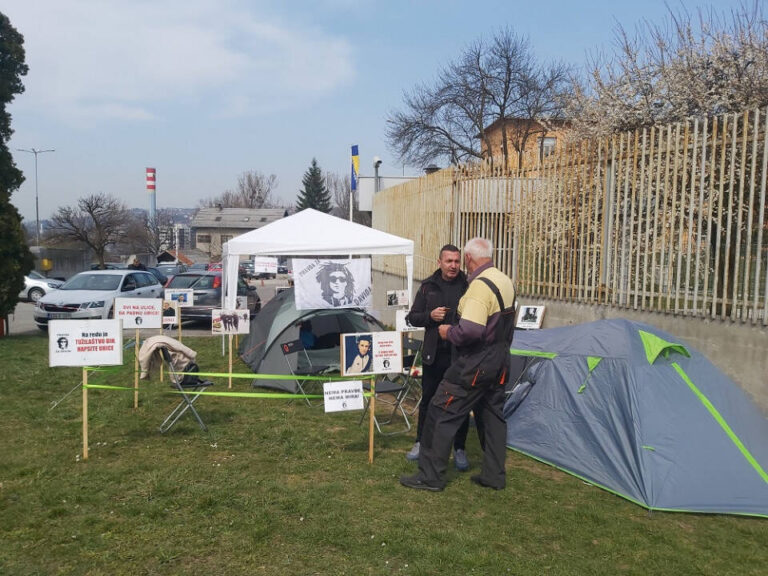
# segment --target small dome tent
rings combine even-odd
[[[326,365],[331,370],[338,370],[340,359],[340,334],[347,333],[383,331],[384,327],[379,321],[362,310],[353,308],[302,310],[296,310],[294,299],[294,289],[290,288],[279,293],[251,320],[249,334],[240,342],[239,355],[256,373],[271,374],[289,374],[288,361],[293,370],[302,367],[301,362],[305,360],[304,354],[295,354],[285,357],[280,344],[300,339],[300,325],[310,321],[315,345],[306,351],[313,365]],[[297,386],[295,380],[279,380],[257,379],[252,383],[256,386],[275,388],[295,393]]]
[[[512,347],[510,364],[520,375],[505,404],[508,447],[556,467],[652,510],[739,514],[768,517],[768,419],[744,392],[701,354],[678,341],[674,336],[648,325],[617,319],[559,328],[516,332]]]

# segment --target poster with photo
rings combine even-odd
[[[250,314],[248,310],[236,309],[238,310],[212,310],[212,334],[216,335],[227,334],[248,334],[250,330]]]
[[[163,308],[163,301],[158,298],[115,298],[115,318],[123,320],[123,329],[132,328],[162,328]]]
[[[185,288],[183,289],[165,289],[164,294],[164,300],[171,302],[176,306],[183,307],[193,306],[193,300],[194,290],[190,288]]]
[[[168,300],[162,300],[162,322],[163,326],[168,326],[176,324],[177,314],[177,307],[176,302]]]
[[[402,371],[402,340],[399,332],[375,332],[369,333],[342,334],[342,358],[341,364],[343,375],[359,374],[364,375],[382,374]]]
[[[541,328],[545,307],[546,306],[529,306],[523,305],[518,312],[518,319],[516,325],[517,328],[524,329],[537,329]]]
[[[51,320],[48,325],[49,349],[49,366],[102,366],[121,365],[123,361],[122,321],[117,319],[100,320]]]
[[[425,329],[422,327],[414,327],[407,321],[407,317],[409,310],[396,310],[395,313],[396,325],[396,329],[398,332],[415,331],[422,331]]]
[[[350,260],[303,259],[293,259],[292,263],[294,274],[295,296],[296,309],[302,310],[309,309],[358,308],[370,308],[372,299],[371,274],[371,258],[358,258]]]
[[[409,306],[408,295],[408,290],[391,290],[386,293],[388,307],[394,307]]]

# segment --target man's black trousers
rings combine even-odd
[[[493,384],[469,388],[443,380],[434,395],[428,413],[420,448],[419,467],[419,479],[426,484],[442,487],[446,484],[444,477],[451,450],[452,441],[456,432],[472,409],[484,425],[484,448],[481,475],[484,485],[502,489],[505,485],[506,425],[503,416],[503,407],[505,398],[504,385]]]
[[[422,396],[419,404],[416,442],[421,441],[427,417],[429,406],[436,391],[443,377],[451,362],[451,357],[450,350],[441,350],[436,353],[435,361],[430,365],[423,365],[422,382]],[[467,416],[457,431],[454,440],[453,446],[455,450],[463,450],[465,449],[469,426],[469,416]]]

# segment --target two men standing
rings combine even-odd
[[[400,477],[400,483],[406,487],[432,491],[442,491],[445,485],[444,476],[454,437],[472,410],[484,428],[481,440],[484,449],[481,474],[471,477],[472,481],[481,486],[499,490],[505,488],[506,425],[503,417],[504,387],[506,382],[508,353],[514,327],[514,308],[515,294],[511,279],[492,264],[492,242],[482,238],[472,238],[464,247],[464,261],[468,274],[469,287],[458,303],[458,324],[445,323],[445,316],[437,328],[440,338],[451,343],[455,348],[454,357],[431,400],[419,445],[419,470],[416,475]]]

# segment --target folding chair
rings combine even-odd
[[[189,409],[203,431],[207,431],[207,428],[193,404],[198,400],[202,391],[213,385],[211,381],[203,380],[199,377],[190,375],[183,375],[179,372],[197,372],[199,369],[196,363],[190,363],[182,370],[177,370],[173,363],[171,355],[167,348],[161,347],[159,351],[162,357],[169,375],[171,386],[180,392],[181,400],[161,424],[159,430],[164,433],[174,426],[182,415]]]
[[[376,378],[375,383],[375,396],[377,405],[381,402],[392,407],[389,417],[385,420],[380,420],[374,411],[374,423],[379,433],[383,435],[391,435],[408,432],[411,428],[410,421],[402,403],[408,390],[408,386],[404,379],[400,379],[394,382],[385,375]],[[386,432],[382,431],[382,425],[387,425],[392,423],[398,411],[402,417],[404,424],[404,428]],[[360,420],[360,425],[364,421],[370,405],[370,400],[365,402],[365,408]],[[370,393],[371,389],[370,380],[363,380],[363,387],[364,391]]]
[[[302,395],[305,395],[305,401],[311,408],[312,404],[304,387],[314,382],[301,377],[316,376],[328,370],[329,365],[314,365],[301,340],[297,339],[292,341],[282,343],[280,346],[289,369],[291,373],[295,378],[298,389]],[[291,356],[294,356],[296,366],[294,367],[291,362]]]
[[[405,333],[403,336],[403,379],[407,387],[403,400],[406,405],[406,409],[411,416],[417,412],[419,403],[422,395],[421,380],[422,371],[421,360],[421,353],[423,344],[422,340],[412,338]]]

